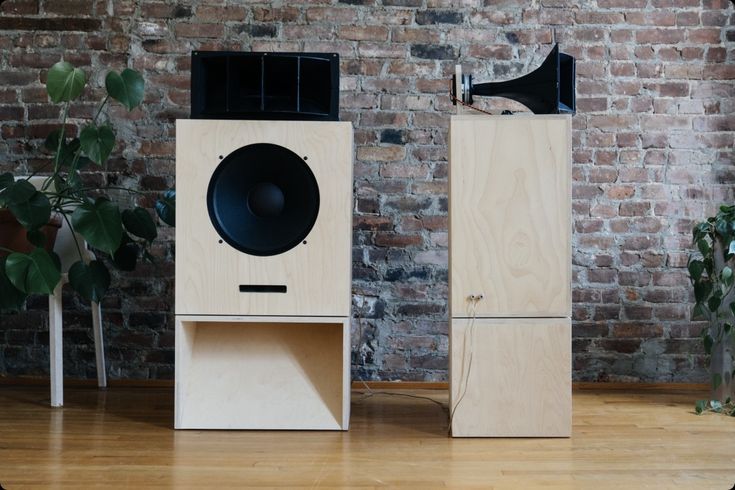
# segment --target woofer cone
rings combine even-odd
[[[310,232],[318,216],[320,199],[318,186],[315,176],[304,160],[294,152],[281,146],[265,143],[258,143],[239,148],[225,157],[215,170],[209,183],[207,197],[208,212],[213,225],[222,239],[234,248],[250,255],[263,256],[278,255],[291,249],[303,241]]]

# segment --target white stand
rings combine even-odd
[[[55,289],[53,294],[49,296],[49,336],[51,403],[52,407],[63,407],[63,325],[62,286],[68,281],[68,277],[65,273]],[[107,384],[101,314],[101,308],[98,302],[91,302],[93,322],[93,332],[95,348],[98,387],[105,388]]]

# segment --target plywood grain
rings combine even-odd
[[[571,433],[571,324],[569,319],[452,319],[451,324],[450,376],[451,380],[452,436],[459,437],[568,437]]]
[[[467,116],[452,116],[450,127],[450,238],[451,316],[468,317],[468,295],[483,294],[485,299],[477,305],[476,315],[480,317],[566,317],[571,311],[571,121],[569,116]]]

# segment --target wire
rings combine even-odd
[[[476,310],[477,302],[482,299],[482,295],[477,296],[471,295],[469,304],[470,314],[469,325],[463,339],[462,364],[462,372],[460,375],[460,384],[461,394],[457,400],[453,405],[449,413],[449,426],[448,431],[451,433],[452,422],[458,408],[467,393],[471,372],[473,357],[474,336],[476,321]],[[464,368],[465,366],[464,359],[467,359],[467,371],[464,376]],[[469,337],[469,355],[467,355],[467,347]],[[464,388],[461,387],[464,383]]]
[[[448,407],[443,402],[439,401],[427,396],[415,395],[407,393],[394,392],[380,391],[373,391],[369,386],[364,380],[359,380],[363,385],[368,392],[368,393],[359,400],[362,401],[377,395],[398,396],[406,397],[425,400],[430,401],[440,406],[444,410],[448,411]]]
[[[398,396],[427,400],[440,406],[444,410],[449,411],[449,408],[441,402],[430,397],[406,393],[396,392],[376,391],[372,390],[365,380],[360,379],[359,382],[364,386],[368,393],[359,400],[360,402],[377,395]],[[362,339],[363,331],[363,318],[361,314],[358,314],[356,318],[358,322],[359,332],[359,339]]]
[[[456,97],[452,92],[451,85],[450,86],[450,91],[449,95],[452,102],[476,111],[489,115],[496,115],[491,112],[484,110],[470,104],[468,104],[461,100]]]

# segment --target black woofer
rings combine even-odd
[[[274,144],[259,143],[242,147],[226,156],[215,170],[208,186],[207,205],[211,221],[222,239],[235,248],[245,253],[260,256],[270,256],[286,252],[304,240],[314,226],[319,210],[319,191],[317,182],[311,170],[303,159],[291,150]]]

